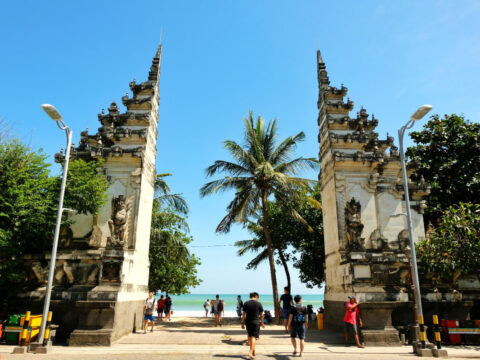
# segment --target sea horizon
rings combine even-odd
[[[176,295],[171,295],[173,306],[174,316],[191,316],[196,317],[205,316],[203,305],[208,298],[210,300],[215,299],[216,294],[207,293],[203,294],[199,293],[195,294],[191,293],[190,294]],[[236,293],[225,294],[219,293],[220,299],[224,301],[225,305],[225,316],[229,317],[236,316],[237,297],[239,294],[244,302],[248,300],[249,296],[248,294]],[[323,305],[324,294],[300,294],[302,297],[303,306],[312,305],[315,311],[316,310]],[[265,310],[269,310],[273,313],[273,294],[260,294],[259,299]],[[166,293],[157,292],[154,298],[158,298]]]

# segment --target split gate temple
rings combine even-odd
[[[56,338],[72,345],[107,345],[141,326],[143,305],[147,293],[149,266],[148,252],[154,189],[161,53],[160,45],[153,60],[147,81],[138,83],[134,80],[130,83],[131,93],[121,99],[127,111],[121,112],[115,102],[97,117],[102,126],[94,133],[82,131],[79,146],[72,150],[71,157],[87,160],[104,159],[102,170],[109,182],[108,200],[98,215],[75,215],[73,226],[62,231],[56,263],[51,305],[54,323],[59,325]],[[365,328],[363,333],[366,344],[399,344],[398,330],[412,323],[411,303],[409,299],[410,277],[408,261],[408,236],[404,216],[394,216],[405,212],[405,207],[400,159],[392,137],[380,141],[374,130],[379,121],[362,108],[353,119],[349,115],[354,103],[345,98],[348,88],[331,86],[319,51],[317,57],[319,93],[318,116],[321,168],[320,181],[322,192],[326,262],[325,321],[327,330],[342,329],[347,295],[356,294],[361,304],[360,308]],[[428,324],[432,313],[451,319],[467,319],[470,309],[479,308],[480,283],[477,276],[456,278],[455,285],[432,278],[421,279],[425,319]],[[22,310],[41,311],[44,299],[50,253],[26,255],[29,290],[21,295],[17,305]],[[422,212],[424,207],[423,197],[428,193],[428,186],[411,183],[410,187],[415,241],[425,236]],[[56,162],[64,162],[63,151],[56,155]]]
[[[404,329],[413,322],[411,295],[411,281],[408,258],[409,252],[409,240],[405,216],[405,206],[400,157],[392,136],[381,141],[374,130],[378,124],[378,120],[363,108],[353,117],[348,116],[354,105],[350,99],[344,100],[348,90],[343,85],[339,88],[331,86],[323,60],[319,50],[317,56],[317,65],[319,92],[318,105],[318,117],[321,170],[319,178],[321,189],[326,261],[325,265],[326,277],[324,306],[326,329],[342,328],[347,296],[355,294],[361,304],[360,309],[364,325],[363,335],[366,344],[396,345],[399,341],[398,330]],[[432,323],[432,313],[446,319],[467,319],[479,297],[480,284],[477,276],[466,276],[453,283],[446,282],[434,277],[421,278],[423,307],[426,324]],[[425,237],[423,214],[425,203],[423,197],[429,193],[429,187],[425,184],[409,183],[414,238],[415,242]],[[408,168],[409,175],[414,169]]]
[[[60,325],[58,337],[72,345],[108,345],[121,336],[132,332],[134,328],[141,328],[143,306],[148,288],[149,262],[148,255],[152,208],[154,192],[156,148],[159,98],[159,84],[161,57],[161,46],[159,46],[151,66],[147,81],[138,83],[134,80],[130,83],[132,97],[128,94],[121,99],[127,110],[123,114],[114,101],[110,106],[107,113],[103,111],[97,116],[101,126],[96,133],[90,134],[88,130],[82,132],[79,146],[71,151],[71,158],[87,160],[104,159],[103,172],[109,181],[108,200],[97,216],[79,215],[73,216],[74,223],[68,231],[63,231],[60,240],[56,264],[51,306],[53,313],[53,322]],[[43,302],[50,256],[45,254],[27,256],[27,263],[30,269],[30,282],[41,286],[22,295],[28,309]],[[64,156],[62,152],[56,155],[56,162],[63,162]]]

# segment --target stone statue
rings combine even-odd
[[[127,232],[127,224],[129,216],[130,208],[130,202],[126,200],[122,194],[117,197],[112,197],[112,218],[108,222],[111,235],[107,240],[107,247],[111,247],[122,248],[126,246]]]
[[[36,261],[31,264],[31,269],[38,283],[44,284],[47,282],[48,270],[48,266],[44,267],[43,267],[39,261]]]
[[[361,207],[360,202],[356,201],[353,197],[347,204],[345,210],[346,233],[347,247],[348,249],[356,251],[364,249],[363,243],[363,239],[361,238],[361,234],[364,226],[361,222]]]

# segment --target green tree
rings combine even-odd
[[[461,116],[453,114],[442,118],[434,114],[429,121],[425,124],[422,131],[409,133],[416,145],[407,149],[407,154],[418,167],[412,176],[413,180],[420,181],[425,180],[431,187],[431,193],[427,198],[427,208],[425,212],[426,224],[431,223],[435,226],[442,217],[442,213],[452,205],[461,202],[468,202],[474,199],[480,199],[480,124],[472,123]]]
[[[440,275],[443,279],[455,282],[458,277],[463,274],[478,274],[478,269],[480,269],[480,204],[462,203],[450,207],[445,211],[437,228],[431,233],[429,238],[418,243],[417,247],[419,262],[426,271]]]
[[[276,202],[269,203],[269,222],[276,263],[284,268],[287,280],[287,286],[291,287],[290,273],[288,267],[288,262],[292,262],[294,267],[299,269],[300,280],[309,288],[320,287],[324,281],[324,260],[323,221],[321,210],[317,207],[320,200],[320,191],[317,187],[310,193],[300,198],[294,206],[308,225],[300,224],[291,215],[289,209]],[[258,254],[247,264],[247,269],[254,269],[263,261],[267,259],[266,242],[260,219],[248,226],[249,231],[254,235],[254,239],[235,242],[235,245],[239,247],[238,254],[243,255],[250,251]]]
[[[60,180],[58,176],[50,176],[49,165],[46,161],[46,156],[42,151],[36,152],[24,145],[18,141],[2,141],[0,145],[0,214],[0,292],[6,298],[23,289],[23,283],[26,274],[23,265],[23,254],[45,251],[50,249],[52,245],[58,202]],[[105,194],[108,184],[104,176],[96,171],[99,164],[94,162],[87,164],[79,160],[71,162],[71,172],[67,181],[67,189],[65,199],[65,205],[81,212],[97,213],[99,208],[105,203]]]
[[[314,181],[292,176],[306,168],[317,168],[318,164],[317,159],[299,157],[291,160],[292,154],[298,143],[306,138],[303,132],[287,138],[277,146],[277,122],[273,119],[265,128],[265,121],[259,116],[255,122],[251,110],[248,117],[244,119],[245,128],[244,147],[231,140],[224,141],[224,148],[234,157],[234,162],[219,160],[205,170],[208,177],[224,172],[230,175],[207,183],[199,190],[202,197],[221,191],[234,190],[235,194],[234,198],[227,207],[227,214],[217,227],[217,232],[228,232],[232,224],[236,222],[246,225],[249,219],[261,210],[271,278],[276,321],[279,321],[279,312],[278,289],[275,271],[274,249],[270,232],[268,205],[268,198],[272,196],[290,210],[291,216],[300,221],[306,222],[291,205],[299,195],[299,190],[307,188]]]
[[[193,239],[188,234],[189,229],[186,218],[182,216],[188,213],[188,205],[181,194],[171,194],[171,190],[164,178],[172,174],[162,174],[157,176],[155,184],[155,197],[153,205],[149,257],[150,262],[149,283],[149,289],[153,291],[159,291],[178,295],[188,293],[190,287],[198,286],[201,282],[197,274],[197,266],[201,264],[200,259],[190,252],[187,247]]]

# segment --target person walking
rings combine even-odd
[[[155,298],[153,297],[153,293],[154,292],[150,291],[146,300],[145,301],[143,310],[144,316],[144,335],[147,331],[148,324],[149,320],[151,324],[151,330],[149,331],[153,332],[154,328],[154,323],[155,319],[154,314],[156,306]]]
[[[293,299],[290,293],[290,291],[289,287],[284,287],[284,294],[281,296],[279,301],[282,302],[282,310],[284,322],[285,330],[286,333],[288,333],[287,325],[293,303]]]
[[[238,295],[237,298],[237,305],[236,309],[238,317],[240,317],[242,316],[243,302],[240,295]]]
[[[256,341],[259,337],[260,327],[264,328],[264,312],[262,304],[258,301],[259,295],[257,292],[251,292],[250,295],[250,300],[245,302],[243,306],[243,312],[241,325],[243,330],[246,327],[248,339],[249,349],[248,357],[251,359],[255,359],[255,349]]]
[[[349,343],[349,334],[350,330],[353,332],[357,347],[361,348],[365,347],[359,341],[357,326],[357,317],[359,321],[359,326],[362,327],[363,325],[358,308],[359,304],[356,300],[356,296],[348,296],[349,300],[346,304],[346,313],[344,318],[344,322],[345,342],[348,347]]]
[[[294,299],[295,303],[295,306],[292,306],[291,311],[288,322],[288,330],[290,333],[291,341],[294,348],[293,355],[297,355],[297,349],[296,338],[298,335],[300,345],[300,349],[299,356],[301,357],[303,356],[305,336],[306,334],[306,329],[308,329],[308,323],[307,308],[303,306],[302,302],[302,298],[300,295],[296,295]]]
[[[210,306],[210,301],[208,298],[205,303],[203,305],[205,312],[205,317],[208,317],[209,310]]]
[[[163,316],[165,303],[165,300],[163,295],[162,294],[160,298],[157,302],[157,308],[158,318],[161,322],[163,320]]]

